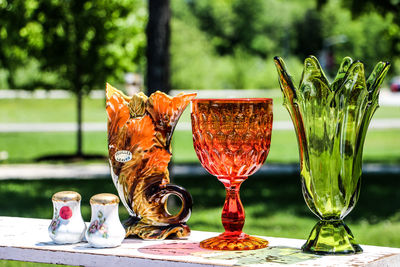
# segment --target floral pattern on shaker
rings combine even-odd
[[[56,214],[53,218],[50,225],[51,230],[52,234],[55,234],[56,231],[60,225],[60,218],[59,213],[57,208],[55,208],[55,210],[54,214]]]
[[[90,225],[88,231],[89,235],[96,233],[97,231],[101,234],[103,238],[108,238],[107,228],[106,225],[104,225],[106,219],[101,211],[100,212],[99,210],[97,215],[98,219],[94,220]]]

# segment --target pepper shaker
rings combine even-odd
[[[90,224],[86,232],[86,238],[90,246],[101,248],[104,247],[115,247],[120,245],[125,237],[125,231],[120,221],[118,213],[118,209],[119,199],[116,195],[107,193],[101,193],[93,196],[90,200],[92,214]]]
[[[84,236],[86,226],[82,217],[80,208],[81,196],[79,193],[72,191],[62,191],[56,193],[52,196],[53,208],[53,217],[51,223],[48,228],[48,232],[50,237],[55,243],[60,244],[67,244],[80,242]]]

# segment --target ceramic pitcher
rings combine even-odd
[[[170,183],[168,167],[172,154],[171,149],[171,138],[176,125],[181,114],[196,94],[182,94],[172,97],[158,91],[148,97],[141,92],[130,97],[127,96],[107,83],[106,93],[108,122],[108,148],[112,179],[118,191],[120,199],[130,214],[130,218],[124,223],[128,235],[136,235],[144,239],[163,239],[171,235],[179,237],[186,236],[191,232],[186,223],[191,214],[192,200],[190,195],[184,188]],[[175,195],[180,198],[182,205],[180,212],[174,216],[168,211],[166,203],[169,195]]]

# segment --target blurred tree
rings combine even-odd
[[[58,72],[59,82],[55,86],[73,91],[77,100],[77,120],[78,124],[76,156],[83,157],[82,146],[82,96],[95,87],[103,87],[107,78],[123,77],[123,73],[129,71],[136,71],[141,62],[144,53],[145,41],[144,29],[146,20],[145,4],[140,0],[41,0],[16,0],[12,1],[0,0],[0,60],[2,65],[11,71],[27,57],[35,57],[40,63],[42,70],[50,70]],[[9,77],[9,85],[13,86],[14,82]]]
[[[313,8],[315,4],[315,0],[294,0],[290,1],[272,0],[255,0],[251,1],[245,0],[206,0],[200,1],[190,0],[186,0],[185,4],[189,6],[190,10],[196,18],[198,22],[198,27],[209,35],[209,39],[215,48],[217,53],[223,56],[228,55],[234,55],[238,49],[250,54],[263,58],[271,57],[278,53],[282,53],[287,54],[290,47],[290,36],[294,35],[293,22],[304,16],[307,9]]]
[[[354,18],[358,18],[363,15],[378,12],[384,16],[389,16],[391,21],[386,30],[387,32],[385,38],[391,41],[391,47],[386,55],[394,60],[399,59],[400,55],[400,0],[341,0],[342,4],[349,9],[352,13]],[[317,0],[317,4],[319,8],[320,8],[328,4],[330,0]],[[378,41],[376,42],[370,41],[372,48]],[[373,27],[372,23],[369,24]]]
[[[319,12],[315,9],[308,9],[304,17],[295,22],[294,26],[296,30],[296,46],[294,50],[294,53],[304,58],[310,55],[318,53],[323,47],[322,24],[321,16]]]
[[[169,53],[170,37],[170,16],[171,18],[170,4],[170,0],[148,0],[149,12],[149,18],[146,31],[147,39],[147,48],[146,52],[147,64],[147,73],[146,77],[147,93],[150,94],[158,90],[164,91],[168,92],[171,88],[170,81],[170,57]]]
[[[343,4],[352,10],[355,15],[359,15],[363,12],[378,11],[384,13],[391,13],[397,16],[400,13],[400,0],[342,0]],[[326,4],[330,0],[316,0],[319,8]],[[400,20],[398,16],[397,17],[396,20]]]
[[[26,16],[24,14],[28,13],[25,3],[22,1],[17,1],[12,5],[5,1],[0,1],[0,67],[5,69],[8,71],[7,82],[10,87],[15,88],[15,80],[13,75],[12,75],[21,64],[25,62],[28,56],[27,52],[23,48],[27,46],[27,40],[19,37],[19,30],[25,26],[27,22]],[[12,10],[18,10],[21,12],[21,16],[17,16]]]
[[[229,54],[233,54],[236,48],[240,47],[253,52],[259,52],[265,57],[265,51],[255,48],[252,44],[259,33],[265,30],[263,22],[264,5],[262,0],[255,0],[251,1],[241,0],[226,1],[220,0],[205,0],[203,1],[188,1],[192,11],[199,19],[201,29],[207,32],[213,37],[212,41],[216,48],[218,53],[222,55]]]
[[[292,47],[295,47],[295,28],[293,24],[298,18],[302,18],[307,10],[315,6],[315,0],[293,0],[289,1],[275,0],[262,1],[232,0],[174,0],[172,2],[171,66],[172,82],[173,88],[183,89],[188,88],[198,89],[223,88],[233,89],[262,88],[276,88],[278,85],[275,79],[271,79],[271,74],[276,72],[272,57],[278,55],[290,56]],[[301,69],[302,66],[294,56],[290,61],[297,68]]]

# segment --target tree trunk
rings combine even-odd
[[[76,93],[77,101],[77,148],[76,155],[79,157],[83,156],[82,145],[82,108],[83,102],[82,100],[83,96],[82,91],[81,89],[77,89]]]
[[[15,72],[10,68],[7,70],[9,70],[8,77],[7,75],[7,80],[8,88],[11,89],[16,89],[16,86],[14,80],[15,82],[13,74]],[[6,69],[8,68],[4,68]]]
[[[146,77],[147,93],[150,94],[158,90],[166,92],[170,91],[170,70],[169,66],[170,60],[169,50],[170,38],[170,18],[171,14],[170,7],[170,0],[149,0],[149,18],[146,30],[147,40],[147,49],[146,53],[147,61],[147,73]]]

